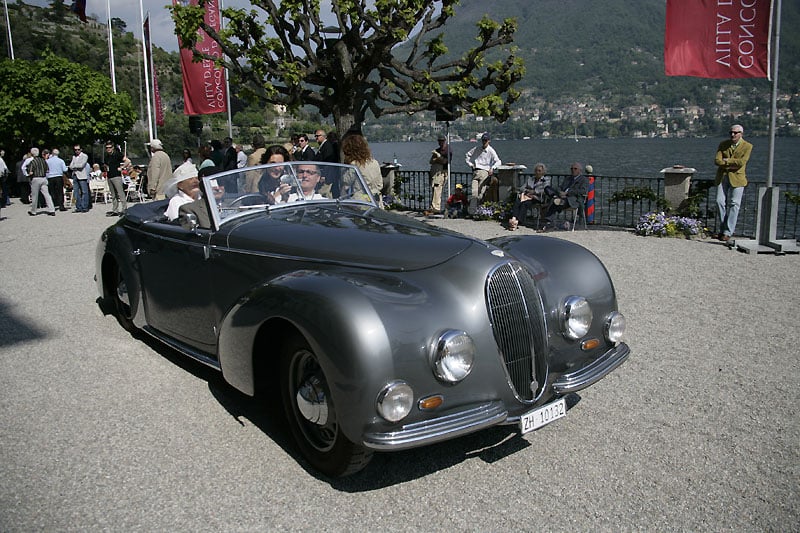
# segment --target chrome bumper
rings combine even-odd
[[[368,448],[379,450],[401,450],[430,444],[450,439],[502,423],[507,418],[508,413],[501,401],[493,401],[456,413],[429,420],[419,422],[406,425],[397,431],[382,433],[366,433],[363,438],[363,445]]]
[[[563,375],[553,382],[552,388],[557,394],[561,395],[577,391],[585,388],[597,382],[619,366],[626,360],[630,353],[629,347],[625,343],[621,343],[607,352],[589,365],[582,368],[572,373]]]

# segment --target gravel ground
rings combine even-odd
[[[580,394],[580,400],[566,418],[521,438],[510,428],[495,428],[433,447],[377,456],[366,470],[348,479],[331,481],[314,475],[296,459],[286,428],[209,371],[152,342],[132,337],[98,309],[92,277],[95,243],[108,222],[103,204],[86,214],[29,217],[19,202],[0,212],[0,366],[0,480],[0,531],[170,530],[175,531],[374,530],[567,531],[673,530],[800,531],[800,430],[796,408],[799,398],[797,354],[800,256],[749,255],[732,251],[717,242],[637,237],[628,232],[598,229],[550,234],[586,246],[604,262],[615,282],[621,311],[627,316],[632,357],[613,374]],[[485,238],[507,234],[497,223],[432,219],[429,223]]]

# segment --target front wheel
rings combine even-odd
[[[329,476],[336,477],[350,475],[364,468],[370,460],[373,452],[349,440],[341,431],[338,421],[338,416],[330,391],[326,377],[315,354],[304,339],[295,337],[285,343],[281,357],[281,394],[284,407],[292,434],[302,454],[314,468]]]
[[[115,264],[110,286],[109,288],[114,306],[113,310],[119,324],[129,332],[133,332],[137,329],[133,322],[135,295],[130,292],[130,286],[120,268],[119,265]]]

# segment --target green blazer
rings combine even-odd
[[[716,153],[715,162],[717,169],[715,180],[715,186],[720,184],[725,174],[727,174],[732,187],[743,187],[747,185],[746,170],[746,165],[752,152],[752,144],[741,139],[735,149],[731,140],[725,140],[720,144]]]

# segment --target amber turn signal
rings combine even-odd
[[[435,395],[420,399],[418,405],[420,410],[430,410],[435,409],[439,407],[443,404],[443,397],[440,395]]]
[[[600,345],[600,340],[598,339],[594,338],[592,339],[588,339],[582,342],[581,347],[581,349],[585,351],[592,350],[596,348]]]

